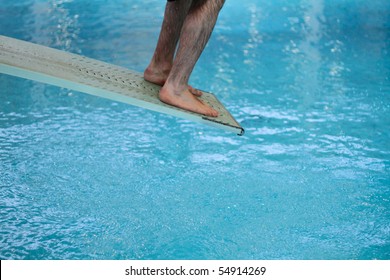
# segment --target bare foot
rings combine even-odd
[[[164,85],[169,74],[170,70],[171,69],[162,71],[160,70],[154,69],[151,67],[149,67],[145,70],[144,75],[144,79],[149,82],[162,86]],[[188,86],[189,93],[190,92],[196,96],[200,97],[203,93],[199,90],[196,89],[191,86]]]
[[[212,108],[205,104],[190,92],[189,87],[182,89],[177,89],[171,86],[166,83],[160,91],[159,96],[160,100],[165,103],[190,111],[212,117],[218,117],[218,112]]]
[[[155,68],[149,66],[144,72],[144,79],[149,82],[162,86],[164,85],[167,78],[169,74],[170,70],[170,68],[164,71],[165,70],[161,70],[153,69]]]

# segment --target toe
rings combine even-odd
[[[212,108],[209,108],[208,113],[207,111],[207,115],[213,117],[217,117],[218,116],[218,112]]]
[[[189,91],[194,95],[199,97],[202,96],[202,92],[201,91],[196,89],[191,86],[188,86]]]

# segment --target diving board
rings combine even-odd
[[[204,92],[200,99],[219,112],[219,116],[215,118],[187,111],[161,102],[158,98],[160,86],[145,81],[142,74],[128,69],[78,55],[4,36],[0,36],[0,73],[11,75],[57,86],[129,104],[165,114],[212,126],[242,135],[245,131],[213,94]]]

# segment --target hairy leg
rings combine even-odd
[[[177,1],[167,2],[165,10],[164,17],[157,45],[151,61],[144,73],[144,78],[148,81],[162,86],[166,80],[172,67],[175,51],[183,24],[192,3],[192,0],[179,0]]]
[[[192,5],[184,22],[177,52],[173,63],[172,68],[166,81],[160,92],[160,100],[166,103],[191,111],[209,116],[217,117],[218,112],[200,101],[188,90],[188,81],[194,67],[209,39],[216,22],[220,10],[224,4],[224,0],[194,0]]]
[[[185,18],[192,4],[192,0],[177,0],[179,1],[167,2],[165,10],[164,18],[155,52],[149,65],[144,72],[144,78],[148,81],[163,86],[167,78],[172,67],[175,52]],[[189,91],[196,96],[201,96],[202,92],[190,86],[189,87]]]

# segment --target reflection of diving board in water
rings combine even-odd
[[[2,73],[33,80],[86,93],[137,106],[162,113],[224,129],[242,135],[245,131],[213,94],[205,92],[201,98],[205,103],[216,109],[220,113],[217,118],[208,117],[177,108],[161,102],[158,98],[159,86],[144,81],[142,74],[120,67],[92,59],[58,50],[7,37],[0,36],[0,73]]]

